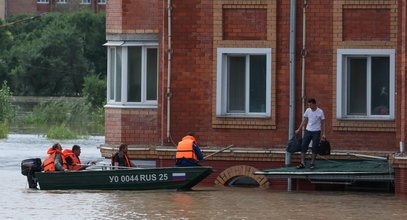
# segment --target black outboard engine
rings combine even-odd
[[[27,176],[27,180],[29,185],[29,188],[37,188],[37,180],[35,174],[35,172],[39,172],[42,171],[41,160],[40,158],[33,158],[31,159],[26,159],[21,162],[21,171],[22,175]]]

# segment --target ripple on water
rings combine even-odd
[[[196,187],[194,191],[180,192],[168,190],[142,191],[102,191],[80,190],[64,190],[44,191],[27,189],[26,178],[20,174],[20,163],[22,159],[33,157],[43,157],[47,149],[54,142],[35,135],[10,135],[8,140],[0,140],[0,176],[2,183],[0,190],[0,213],[1,219],[195,219],[296,219],[300,220],[307,219],[321,220],[330,219],[382,219],[403,220],[407,219],[407,198],[384,193],[334,192],[279,192],[270,190],[237,188]],[[71,146],[78,143],[83,147],[82,153],[84,158],[92,159],[101,156],[96,146],[104,142],[103,138],[95,137],[87,140],[61,141],[63,146]]]

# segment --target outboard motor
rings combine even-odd
[[[35,174],[35,172],[39,172],[42,171],[41,160],[40,158],[33,158],[31,159],[26,159],[21,162],[21,171],[22,175],[27,176],[27,180],[29,185],[29,188],[37,188],[37,180]]]

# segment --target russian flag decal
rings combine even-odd
[[[172,174],[173,178],[173,181],[186,181],[186,174],[184,173],[174,173]]]

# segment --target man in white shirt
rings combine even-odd
[[[298,129],[295,131],[296,135],[300,132],[303,126],[306,126],[305,132],[302,140],[301,151],[301,163],[297,167],[298,169],[305,168],[305,154],[308,150],[308,147],[312,139],[312,158],[310,166],[311,170],[315,168],[315,159],[318,152],[318,148],[321,138],[325,140],[325,126],[324,119],[325,121],[324,113],[321,109],[317,107],[315,98],[310,98],[308,101],[309,108],[305,111],[303,120]],[[322,137],[320,136],[322,132]]]

